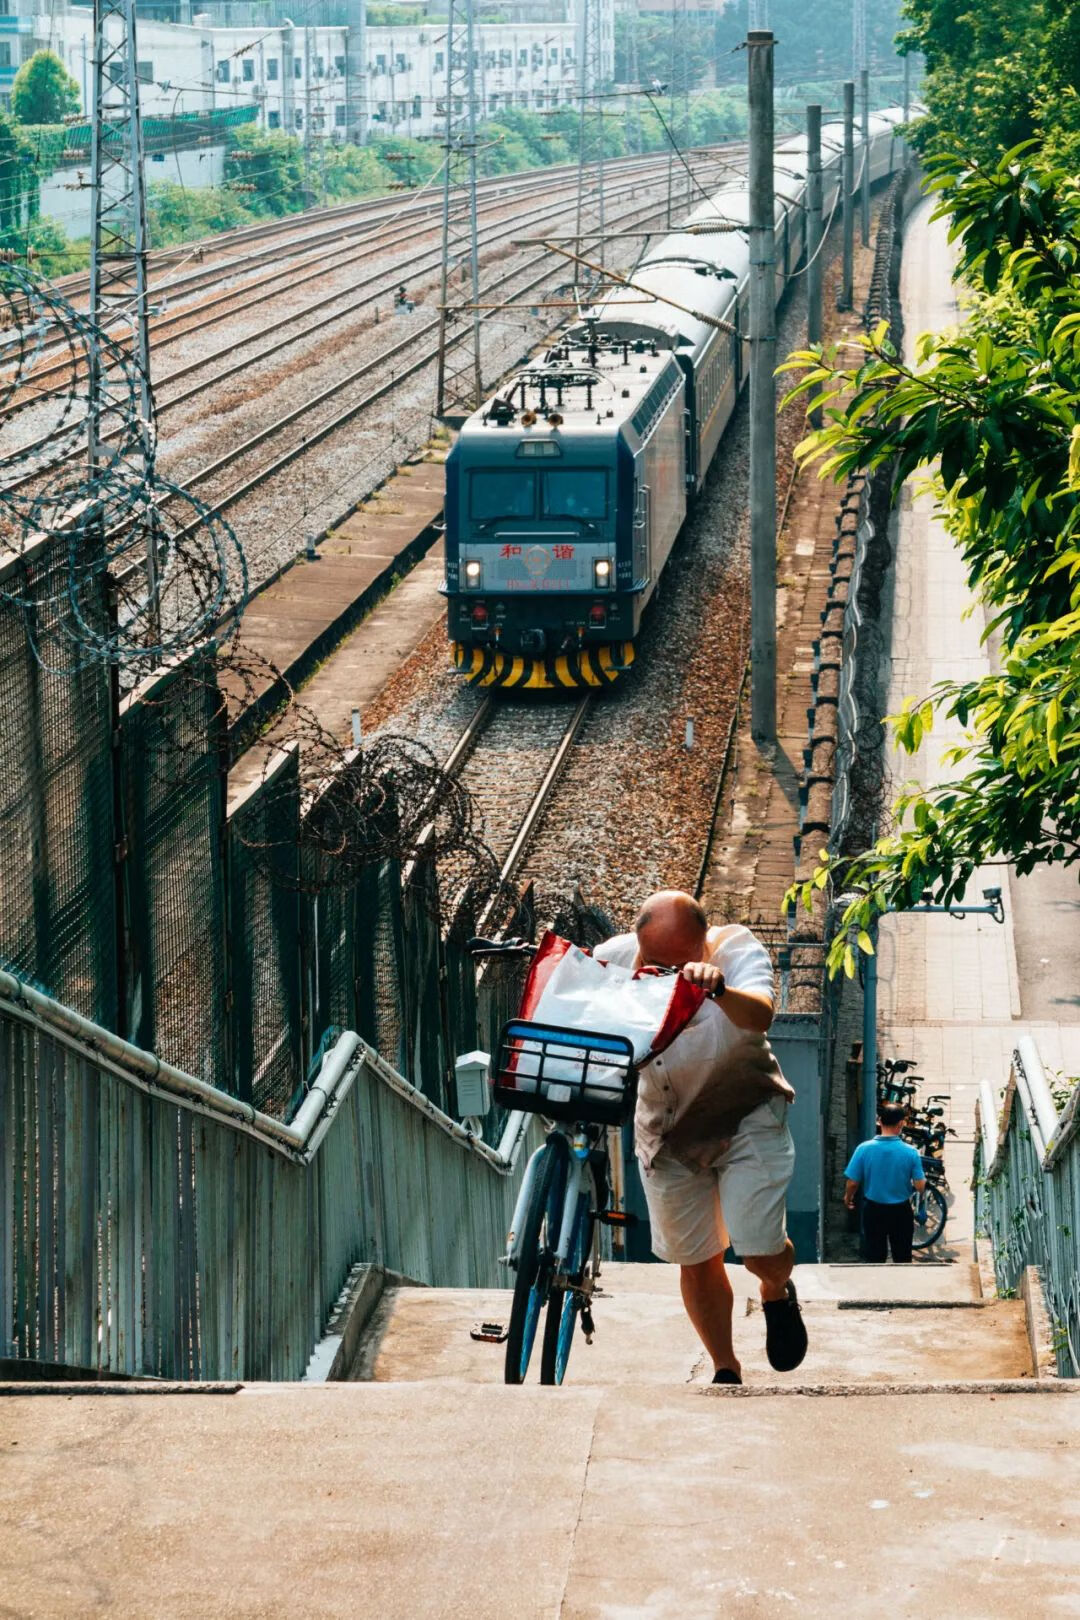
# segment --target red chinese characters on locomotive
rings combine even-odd
[[[555,544],[552,548],[552,552],[554,560],[559,561],[566,561],[574,559],[575,547],[571,544]]]

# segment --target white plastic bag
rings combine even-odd
[[[705,993],[678,975],[658,975],[600,962],[584,950],[549,932],[542,940],[525,987],[519,1018],[559,1030],[622,1037],[631,1042],[635,1064],[668,1046],[700,1008]],[[544,1058],[543,1094],[550,1102],[569,1103],[573,1088],[581,1085],[584,1049],[567,1045],[564,1058],[554,1056],[549,1045]],[[608,1101],[627,1084],[627,1065],[591,1059],[584,1075],[586,1100]],[[536,1091],[540,1048],[526,1041],[514,1056],[514,1088],[523,1092]]]

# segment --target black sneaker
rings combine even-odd
[[[725,1385],[742,1386],[741,1374],[729,1368],[720,1368],[715,1372],[711,1382],[715,1385]]]
[[[789,1280],[786,1285],[787,1297],[780,1300],[762,1302],[766,1323],[766,1352],[770,1365],[777,1371],[788,1372],[798,1368],[807,1353],[808,1341],[794,1283]]]

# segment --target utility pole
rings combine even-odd
[[[838,305],[839,310],[845,311],[853,308],[854,292],[854,114],[855,86],[853,81],[846,81],[843,86],[843,151],[841,181],[842,191],[842,282]]]
[[[443,230],[436,398],[436,415],[441,417],[464,410],[466,414],[480,404],[482,397],[476,187],[477,177],[474,39],[474,0],[449,0],[446,34],[447,80],[444,148],[446,152],[443,195]],[[454,276],[465,283],[472,327],[467,360],[455,368],[448,363],[454,346],[450,328],[453,317]]]
[[[578,35],[579,91],[579,149],[575,233],[577,254],[581,257],[591,257],[603,266],[605,262],[604,132],[602,104],[598,102],[590,116],[590,102],[595,101],[602,76],[602,0],[581,0],[581,23]],[[580,293],[587,280],[583,265],[575,264],[574,282]],[[589,199],[595,185],[595,207],[590,208]],[[595,230],[589,228],[591,214]]]
[[[821,250],[823,227],[823,205],[821,151],[822,108],[819,103],[807,106],[807,284],[808,296],[807,335],[808,347],[821,342],[823,330],[823,286]],[[819,410],[809,413],[812,427],[820,427],[821,415]]]
[[[628,121],[631,134],[629,144],[631,150],[640,155],[644,149],[644,143],[641,116],[640,75],[637,28],[637,7],[633,6],[622,15],[626,31],[628,59],[628,81],[632,89],[631,106],[628,110]]]
[[[911,52],[906,52],[903,58],[903,117],[905,124],[909,121],[910,113],[911,87]]]
[[[863,247],[870,246],[870,195],[871,189],[870,156],[869,71],[865,67],[860,69],[862,158],[861,185],[861,239]]]
[[[689,208],[689,175],[684,165],[689,131],[689,70],[687,58],[687,0],[672,0],[668,116],[671,146],[668,157],[666,223],[670,229],[680,211],[676,195],[680,180],[686,195],[686,212]]]
[[[348,25],[346,35],[346,114],[348,139],[361,146],[366,143],[367,125],[366,92],[367,74],[366,51],[366,0],[348,0]]]
[[[750,532],[751,558],[751,729],[754,740],[765,745],[776,741],[776,450],[774,373],[776,365],[773,33],[762,30],[748,33],[749,185],[749,230]]]

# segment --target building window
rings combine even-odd
[[[0,67],[5,68],[11,67],[11,46],[9,42],[0,42]]]
[[[302,129],[303,125],[303,108],[296,108],[294,111],[294,124],[297,129]]]
[[[422,115],[422,98],[417,94],[412,101],[412,113],[411,115],[413,119],[420,119]]]
[[[294,78],[299,80],[302,76],[302,62],[300,58],[296,57],[293,62],[294,72]]]
[[[136,64],[137,79],[139,83],[146,84],[151,84],[154,82],[153,65],[151,61],[141,61]]]
[[[216,68],[216,78],[218,83],[228,84],[230,81],[230,64],[227,59],[217,63]]]
[[[376,105],[376,111],[374,115],[374,121],[386,121],[387,113],[387,103],[384,101],[379,101]]]
[[[557,63],[559,59],[559,50],[557,46],[549,48],[548,59],[550,63]]]
[[[281,121],[280,111],[272,110],[268,112],[268,127],[271,129],[279,129]]]
[[[336,127],[344,127],[346,123],[346,106],[343,104],[336,104],[334,111],[334,121]]]
[[[528,50],[523,48],[519,50],[518,57],[518,66],[523,68],[528,65]]]
[[[385,75],[387,70],[386,63],[386,55],[380,54],[375,57],[375,73],[378,75]]]
[[[395,54],[395,70],[398,72],[407,72],[408,64],[406,56],[402,53]]]
[[[574,52],[572,47],[565,47],[563,54],[563,58],[564,62],[573,62],[574,58]]]
[[[242,64],[242,78],[245,83],[250,83],[254,81],[255,77],[255,65],[253,61],[250,57],[244,57]]]
[[[266,61],[266,76],[268,80],[274,81],[278,80],[279,74],[279,61],[275,58],[268,58]]]
[[[346,75],[346,56],[339,55],[334,57],[334,68],[336,73],[343,77]]]
[[[513,64],[513,60],[512,51],[508,49],[502,49],[499,53],[499,67],[510,68]]]
[[[436,115],[440,117],[444,117],[446,113],[446,102],[445,98],[437,98],[435,104]]]
[[[436,51],[434,58],[434,71],[438,72],[445,70],[445,53],[442,51]]]
[[[321,55],[317,55],[314,60],[314,76],[321,79],[325,74],[325,63],[324,59]]]

